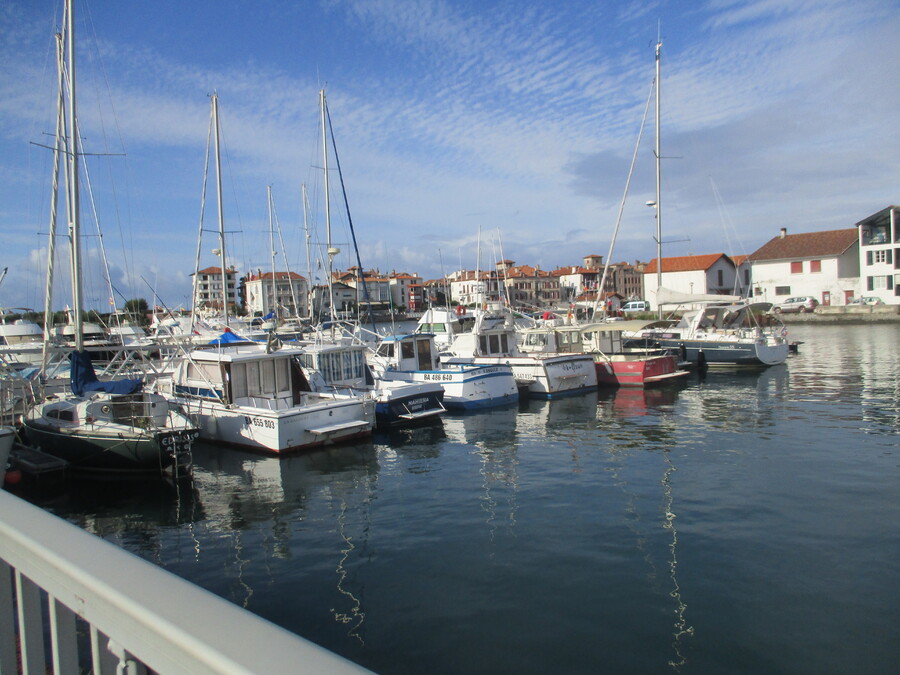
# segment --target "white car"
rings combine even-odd
[[[813,312],[819,303],[817,299],[811,296],[798,296],[791,297],[773,306],[772,311],[775,313],[800,313]]]
[[[850,306],[860,306],[867,305],[872,306],[877,305],[881,305],[885,304],[881,299],[875,296],[861,296],[854,299],[847,303],[849,307]]]

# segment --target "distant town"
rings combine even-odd
[[[884,304],[900,304],[900,247],[900,207],[889,206],[845,229],[793,234],[785,228],[755,252],[738,256],[721,252],[677,257],[663,257],[660,270],[659,260],[606,263],[600,254],[586,254],[579,263],[547,271],[511,260],[501,260],[490,270],[458,270],[438,279],[427,280],[414,273],[354,268],[333,272],[330,287],[326,284],[310,287],[305,276],[292,272],[258,270],[242,276],[233,268],[208,267],[197,272],[193,306],[211,310],[221,309],[223,282],[227,283],[229,304],[251,316],[305,316],[331,306],[340,311],[370,310],[417,314],[432,305],[474,306],[480,303],[501,301],[524,311],[592,306],[601,303],[609,309],[617,309],[628,301],[643,300],[655,311],[658,286],[689,294],[738,295],[776,304],[790,296],[812,297],[821,305],[846,305],[863,296]]]

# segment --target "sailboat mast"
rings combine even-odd
[[[275,322],[277,326],[277,317],[278,313],[276,269],[275,257],[276,255],[274,235],[273,204],[272,190],[271,186],[267,186],[268,210],[270,237],[271,258],[272,270],[272,296],[273,300],[272,309],[275,313]]]
[[[49,358],[51,332],[53,285],[56,250],[55,251],[58,216],[59,195],[60,156],[63,150],[63,145],[66,134],[65,125],[65,117],[66,113],[64,96],[65,80],[65,53],[64,38],[62,34],[56,34],[56,43],[58,78],[57,126],[54,150],[52,186],[47,261],[46,284],[44,311],[43,341],[41,367],[42,372],[46,371]]]
[[[69,169],[68,173],[69,183],[69,229],[75,338],[75,349],[80,352],[83,348],[82,292],[80,225],[79,179],[78,171],[79,153],[78,130],[76,124],[76,80],[74,2],[68,1],[66,11],[67,51],[69,86],[69,105],[68,112],[69,144],[68,155]]]
[[[332,246],[331,233],[329,180],[326,121],[326,102],[324,88],[320,92],[321,121],[323,145],[323,172],[326,227],[327,267],[327,285],[329,296],[330,317],[333,322],[335,317],[332,286],[333,280],[333,258],[340,251]]]
[[[656,138],[655,143],[656,167],[656,231],[657,253],[657,308],[658,318],[662,319],[662,310],[658,300],[662,282],[662,252],[661,229],[661,156],[660,123],[660,65],[661,39],[658,39],[655,51],[656,86],[655,109]]]
[[[228,290],[226,264],[226,256],[223,200],[220,149],[220,138],[217,95],[214,91],[212,98],[214,128],[216,171],[218,210],[219,238],[219,253],[221,269],[222,287],[222,297],[225,328],[229,325],[228,302]]]
[[[311,321],[313,314],[313,271],[311,266],[310,247],[310,233],[308,223],[308,217],[309,207],[306,184],[302,184],[303,217],[306,249],[307,275],[307,316]],[[299,308],[295,303],[295,310],[299,318]]]

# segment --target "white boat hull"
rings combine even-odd
[[[515,377],[510,367],[503,364],[465,364],[449,365],[443,368],[425,371],[387,370],[379,374],[385,379],[400,380],[416,382],[439,383],[444,389],[443,405],[449,409],[465,410],[478,409],[506,405],[517,401],[519,396]]]
[[[185,399],[180,402],[200,422],[200,439],[272,453],[281,453],[312,448],[371,435],[375,421],[375,404],[373,399],[366,397],[303,393],[303,403],[297,406],[278,410],[236,405],[229,406],[213,401],[201,399]]]
[[[484,365],[509,365],[519,386],[526,389],[529,396],[547,398],[586,392],[597,389],[597,374],[592,356],[585,354],[546,355],[537,354],[528,356],[470,357],[454,357],[448,360],[450,364],[469,363]]]

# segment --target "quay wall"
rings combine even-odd
[[[820,306],[812,313],[795,313],[778,315],[783,324],[865,324],[900,323],[900,306],[887,305],[875,306]]]

